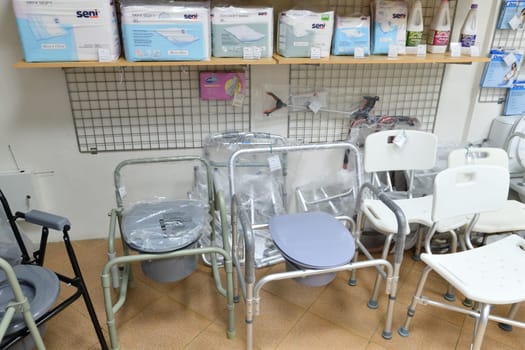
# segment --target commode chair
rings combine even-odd
[[[248,209],[251,220],[254,224],[261,223],[267,223],[270,217],[285,212],[286,195],[287,157],[285,153],[278,156],[281,169],[272,169],[267,159],[257,155],[250,155],[238,161],[238,170],[242,176],[242,182],[237,184],[237,190],[242,203]],[[248,149],[260,147],[275,147],[288,145],[288,140],[280,135],[258,132],[241,132],[231,131],[211,135],[206,139],[203,149],[205,158],[213,169],[214,186],[224,192],[227,205],[226,211],[229,215],[231,198],[229,193],[228,174],[228,160],[234,152],[241,149]],[[256,258],[255,263],[258,268],[272,265],[282,262],[283,258],[269,237],[266,229],[260,229],[255,231]],[[209,246],[209,238],[206,234],[202,236],[201,241],[203,246]],[[202,259],[209,265],[209,259],[205,254]],[[221,241],[221,236],[217,236],[217,243],[220,247]],[[231,225],[228,215],[228,225]]]
[[[11,231],[18,245],[21,259],[20,263],[13,266],[12,271],[6,266],[2,265],[5,273],[0,279],[4,282],[0,288],[0,305],[6,310],[2,314],[3,318],[0,328],[1,348],[20,349],[30,349],[36,345],[39,349],[44,348],[39,339],[40,335],[25,312],[28,302],[33,319],[40,332],[44,333],[45,323],[62,311],[79,298],[83,298],[102,350],[108,348],[87,289],[69,236],[70,224],[67,218],[35,210],[25,213],[17,212],[14,216],[4,195],[0,190],[0,200]],[[50,229],[62,232],[64,244],[74,276],[70,277],[50,270],[44,267],[45,263],[46,249]],[[29,252],[17,223],[18,218],[42,227],[39,246],[35,252]],[[75,288],[75,292],[56,304],[59,295],[61,282]],[[24,316],[14,315],[17,310],[24,311]],[[17,290],[16,281],[12,280],[15,275],[21,290]],[[34,343],[27,337],[31,332]],[[25,296],[25,301],[21,300],[21,294]]]
[[[393,198],[402,198],[393,200],[401,209],[405,216],[408,224],[418,224],[419,228],[417,232],[418,238],[416,245],[421,245],[420,239],[423,235],[425,229],[431,227],[433,223],[431,218],[432,196],[412,197],[414,170],[429,170],[435,166],[437,151],[437,137],[431,133],[414,130],[388,130],[371,134],[365,139],[364,156],[364,171],[372,175],[372,184],[379,187],[384,193]],[[358,240],[367,222],[373,230],[386,235],[381,258],[386,259],[390,251],[391,242],[397,230],[396,218],[383,202],[373,198],[365,198],[360,204],[357,217]],[[407,191],[395,191],[390,175],[391,171],[402,171],[407,173]],[[445,228],[441,232],[448,233],[451,237],[451,250],[455,251],[457,247],[457,238],[454,230],[462,226],[467,221],[462,221]],[[382,276],[378,273],[368,307],[377,308],[377,297]],[[444,296],[452,301],[455,297],[451,288]],[[356,277],[354,272],[349,282],[352,286],[356,284]],[[365,250],[366,257],[370,259],[372,254]],[[358,253],[354,257],[354,261],[358,261]],[[396,239],[396,245],[401,243]],[[403,235],[403,240],[407,239]]]
[[[293,279],[303,285],[320,287],[332,282],[337,271],[349,271],[360,268],[373,267],[379,269],[386,279],[386,291],[389,297],[383,337],[390,339],[394,305],[397,289],[397,281],[392,265],[384,259],[377,259],[361,262],[352,263],[352,257],[357,249],[363,249],[362,243],[354,240],[355,223],[350,216],[335,217],[323,212],[293,213],[273,216],[267,224],[252,225],[248,212],[239,205],[237,194],[237,161],[244,156],[255,154],[271,157],[284,152],[288,153],[289,157],[300,152],[304,154],[325,152],[339,151],[338,155],[341,159],[346,150],[355,158],[357,183],[361,185],[359,151],[354,145],[347,143],[256,148],[236,151],[230,158],[229,167],[230,192],[232,196],[232,233],[233,241],[232,248],[234,263],[241,286],[242,298],[246,304],[245,313],[247,349],[253,349],[255,316],[259,314],[261,306],[261,290],[267,283],[285,279]],[[268,274],[256,281],[255,262],[254,228],[268,227],[270,236],[285,260],[286,271]],[[367,184],[363,186],[374,192],[394,214],[397,219],[398,229],[397,237],[402,237],[407,229],[404,216],[400,210],[391,200],[371,186]],[[395,264],[399,264],[403,254],[403,244],[396,246]],[[289,168],[290,175],[303,172],[300,162],[296,169]],[[239,255],[245,259],[244,274],[241,268]]]
[[[115,315],[125,303],[129,287],[132,282],[131,263],[140,262],[145,276],[157,282],[177,282],[190,275],[197,267],[199,255],[206,254],[210,256],[213,275],[218,292],[227,298],[227,336],[232,339],[234,332],[232,262],[229,246],[227,221],[223,196],[221,192],[214,193],[211,168],[205,159],[195,156],[176,156],[125,160],[118,164],[114,172],[114,181],[117,207],[111,211],[110,225],[108,239],[108,251],[109,261],[105,266],[102,273],[102,282],[108,327],[112,349],[119,349],[115,319]],[[217,247],[215,240],[215,213],[216,209],[220,214],[222,225],[222,247]],[[221,281],[217,259],[217,255],[221,255],[226,274],[226,288]],[[116,244],[117,223],[121,236],[123,256],[117,256]],[[209,234],[212,244],[208,247],[199,247],[198,241],[203,234]],[[198,185],[197,174],[202,171],[196,168],[202,168],[205,175],[204,184]],[[118,300],[113,304],[111,290],[112,286],[118,293]],[[183,192],[187,183],[194,187],[187,193]]]
[[[421,260],[427,265],[422,272],[411,304],[408,309],[407,317],[399,332],[400,336],[409,336],[409,327],[415,314],[417,304],[434,306],[472,316],[475,320],[471,349],[480,350],[488,320],[492,320],[519,327],[525,327],[525,323],[491,314],[492,305],[513,304],[525,301],[525,281],[522,277],[525,273],[525,240],[516,235],[511,235],[501,240],[475,249],[455,253],[434,255],[426,253],[421,255]],[[509,171],[502,167],[487,165],[470,165],[445,169],[436,176],[434,183],[434,196],[432,212],[432,218],[439,226],[442,222],[466,215],[474,218],[481,213],[502,210],[507,200],[509,181]],[[456,306],[431,299],[423,295],[426,280],[430,271],[434,271],[457,289],[466,297],[476,302],[477,307],[473,309]],[[471,319],[466,318],[466,323]]]

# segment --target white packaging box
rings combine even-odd
[[[93,60],[110,61],[118,59],[120,55],[120,44],[116,14],[112,0],[13,0],[13,5],[26,62],[59,61],[89,61]]]
[[[211,55],[210,34],[210,12],[208,2],[197,2],[163,1],[121,0],[121,17],[122,31],[125,55],[128,61],[166,61],[209,60]]]

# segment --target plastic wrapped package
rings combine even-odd
[[[165,253],[186,247],[197,241],[201,235],[210,233],[210,218],[208,212],[208,205],[201,201],[193,200],[175,200],[173,201],[137,202],[123,213],[123,237],[128,245],[132,248],[145,253]]]

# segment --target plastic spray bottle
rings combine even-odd
[[[443,53],[445,52],[449,42],[450,33],[451,29],[450,12],[449,7],[448,0],[442,0],[438,10],[434,16],[430,27],[430,31],[428,36],[427,47],[427,51],[431,53]]]
[[[471,46],[475,46],[476,41],[477,29],[478,25],[477,16],[477,12],[478,4],[472,4],[468,14],[463,25],[461,29],[460,40],[462,51],[467,47],[469,51]]]
[[[421,42],[424,29],[423,17],[422,10],[422,5],[420,0],[415,0],[413,3],[408,15],[407,28],[407,38],[406,43],[407,49],[410,47],[417,47]]]

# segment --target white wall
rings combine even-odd
[[[0,171],[17,170],[8,149],[10,145],[21,168],[35,171],[36,190],[40,208],[67,216],[73,224],[73,239],[105,237],[108,224],[107,213],[114,204],[112,181],[112,170],[120,160],[133,157],[166,154],[195,153],[191,151],[102,153],[95,155],[79,153],[76,141],[64,77],[61,69],[15,69],[11,66],[23,56],[10,0],[0,1],[0,104],[2,108],[0,120]],[[467,65],[452,65],[447,67],[436,125],[436,132],[442,140],[458,142],[465,138],[472,139],[485,134],[491,119],[499,114],[501,107],[477,103],[478,87],[482,69],[482,64]],[[480,2],[480,28],[488,28],[480,34],[482,42],[482,52],[486,52],[491,38],[494,19],[500,0]],[[288,68],[284,66],[260,67],[252,68],[252,83],[257,84],[286,82]],[[253,122],[253,130],[285,134],[286,130],[286,119],[277,115],[270,119],[256,118]],[[457,22],[462,22],[471,2],[465,0],[459,0]],[[252,110],[263,110],[257,104],[260,99],[254,99]],[[454,34],[457,38],[458,30]]]

